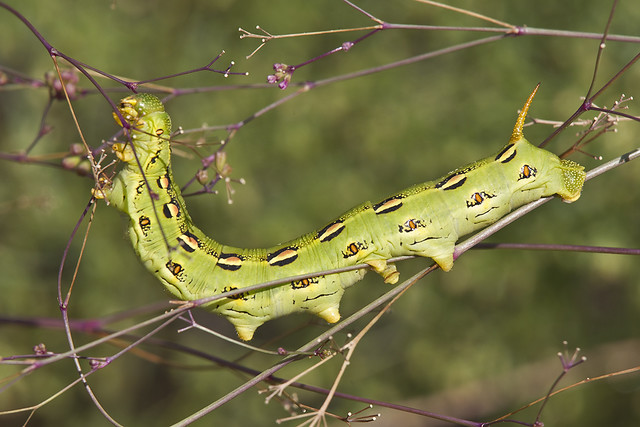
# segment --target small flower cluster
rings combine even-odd
[[[278,87],[283,90],[287,88],[295,70],[295,66],[290,66],[286,64],[280,63],[273,64],[274,74],[268,75],[267,79],[268,83],[273,84],[278,83]]]
[[[45,72],[45,81],[50,90],[51,96],[56,99],[65,99],[63,88],[63,83],[67,93],[71,99],[75,99],[77,94],[77,84],[79,80],[78,73],[74,68],[69,70],[62,70],[60,74],[62,82],[58,79],[58,74],[53,71]]]
[[[64,169],[75,171],[79,176],[89,176],[91,173],[91,164],[88,159],[86,150],[82,144],[75,143],[70,146],[68,154],[62,159],[61,164]]]

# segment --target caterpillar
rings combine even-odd
[[[152,94],[137,94],[121,99],[118,110],[131,127],[130,143],[116,143],[111,147],[124,166],[113,179],[96,187],[93,192],[97,198],[103,198],[129,216],[129,235],[136,253],[146,268],[158,278],[172,295],[182,300],[193,300],[280,278],[366,263],[388,283],[396,283],[400,277],[395,265],[386,261],[393,256],[414,255],[431,258],[445,271],[452,269],[454,245],[459,238],[493,223],[515,208],[543,197],[558,195],[565,203],[579,199],[585,176],[584,168],[575,162],[561,159],[549,151],[535,147],[525,139],[522,131],[527,112],[537,90],[536,86],[519,114],[509,142],[497,154],[456,169],[438,179],[413,186],[375,203],[366,202],[348,211],[321,228],[291,241],[264,249],[246,249],[223,245],[208,237],[193,224],[172,173],[170,140],[171,121],[160,100]],[[331,323],[339,321],[339,304],[345,289],[363,278],[366,270],[360,269],[294,281],[279,287],[244,293],[209,303],[205,308],[224,316],[233,324],[241,340],[251,340],[257,327],[269,320],[295,312],[310,312]],[[119,117],[114,113],[115,120],[122,126]]]

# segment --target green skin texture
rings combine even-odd
[[[269,281],[297,275],[367,263],[389,283],[397,283],[399,275],[393,264],[385,262],[393,256],[414,255],[432,258],[445,272],[452,268],[454,245],[459,238],[494,223],[513,209],[540,198],[557,194],[565,201],[572,202],[579,197],[585,176],[583,167],[530,144],[522,135],[522,127],[532,95],[519,117],[510,142],[498,154],[457,169],[439,179],[416,185],[374,204],[367,202],[345,213],[325,227],[286,243],[265,249],[246,249],[223,245],[208,237],[193,224],[179,189],[172,176],[170,143],[171,121],[158,97],[148,94],[138,94],[122,99],[119,111],[132,126],[131,141],[142,169],[138,165],[130,144],[114,144],[114,152],[126,163],[111,183],[95,190],[96,197],[105,199],[130,217],[129,234],[135,251],[147,269],[154,274],[175,297],[182,300],[194,300]],[[225,316],[235,327],[241,340],[250,340],[258,326],[269,320],[295,312],[311,312],[331,323],[339,321],[339,304],[345,289],[363,278],[366,268],[342,273],[325,275],[215,301],[203,307]],[[149,188],[158,198],[152,199]]]

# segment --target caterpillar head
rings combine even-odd
[[[123,98],[119,103],[118,110],[125,120],[135,128],[152,136],[159,136],[163,135],[167,138],[171,131],[171,121],[169,115],[164,111],[164,106],[158,97],[154,95],[146,93],[140,93]],[[113,113],[114,118],[118,125],[123,126],[117,114]]]
[[[118,109],[127,122],[137,127],[146,115],[158,112],[164,112],[164,107],[159,98],[154,95],[145,93],[142,93],[129,96],[122,99],[119,104]],[[122,126],[120,119],[117,114],[113,113],[114,118],[119,125]]]
[[[170,150],[168,140],[171,129],[171,120],[159,98],[154,95],[146,93],[142,93],[129,96],[122,99],[118,106],[119,113],[131,127],[131,141],[135,146],[136,154],[141,155],[155,153],[162,153],[166,158],[166,164],[169,160]],[[118,143],[113,145],[113,150],[119,159],[135,165],[135,158],[131,146],[127,143]],[[113,117],[118,125],[123,126],[119,116],[114,112]]]

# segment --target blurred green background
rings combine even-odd
[[[352,206],[445,174],[449,170],[497,151],[509,137],[517,111],[537,82],[543,82],[529,117],[562,121],[577,108],[590,83],[598,41],[555,37],[512,38],[313,90],[265,114],[241,129],[226,150],[235,178],[244,177],[247,185],[234,185],[233,205],[228,205],[224,194],[187,199],[192,215],[202,229],[223,243],[249,247],[271,246],[319,227]],[[630,256],[522,251],[473,251],[460,258],[451,273],[434,273],[414,287],[380,321],[357,350],[339,391],[474,420],[490,420],[544,395],[561,369],[556,355],[565,339],[590,359],[572,372],[562,385],[640,365],[640,295],[638,259]],[[264,83],[273,63],[299,64],[364,33],[337,34],[272,40],[251,59],[245,59],[260,43],[255,39],[239,40],[238,26],[251,31],[258,25],[275,35],[372,25],[368,19],[338,0],[296,1],[189,1],[85,2],[57,0],[46,2],[9,1],[59,50],[106,72],[140,81],[203,66],[223,49],[227,52],[216,65],[221,70],[233,59],[233,71],[250,72],[247,78],[202,72],[161,82],[176,89]],[[4,161],[0,169],[0,316],[14,318],[60,317],[56,299],[56,278],[64,247],[90,196],[92,181],[59,169]],[[89,379],[104,409],[123,425],[163,425],[178,421],[242,384],[245,377],[187,355],[152,346],[141,347],[172,364],[154,363],[129,353]],[[640,202],[638,165],[631,163],[588,183],[579,202],[568,206],[555,200],[500,232],[490,241],[637,247],[640,239],[637,208]],[[124,234],[125,220],[114,210],[99,204],[69,308],[73,318],[96,318],[167,298],[158,283],[140,266]],[[376,66],[481,37],[478,33],[389,29],[350,49],[297,70],[293,81],[318,80]],[[584,385],[551,399],[542,419],[547,425],[640,425],[640,378],[633,374]],[[459,1],[454,4],[519,26],[601,33],[609,14],[610,1],[518,2],[493,0],[484,2]],[[204,91],[179,97],[166,104],[175,125],[186,129],[235,123],[295,90],[271,88]],[[34,140],[49,95],[46,88],[0,87],[0,152],[20,152]],[[37,80],[54,67],[44,48],[17,18],[0,8],[0,64]],[[410,1],[365,0],[356,4],[387,22],[430,25],[484,26],[482,21]],[[39,370],[6,390],[0,397],[0,411],[36,404],[77,378],[70,360]],[[270,425],[288,413],[275,401],[265,406],[264,395],[249,391],[194,425]],[[34,414],[29,425],[109,425],[78,385]],[[0,356],[27,354],[41,341],[54,353],[68,349],[62,330],[4,321],[0,327]],[[85,138],[94,148],[117,131],[106,101],[91,94],[73,102]],[[80,139],[65,102],[56,102],[45,120],[52,128],[31,153],[40,157],[64,152]],[[299,325],[308,326],[267,346],[294,349],[325,329],[323,323],[298,314],[261,326],[254,341],[261,344]],[[638,125],[626,122],[587,148],[606,160],[638,147]],[[177,326],[162,332],[161,337],[232,361],[244,351],[198,332],[176,333]],[[378,277],[370,276],[346,292],[341,312],[346,316],[389,289]],[[638,44],[608,42],[596,81],[601,85],[640,50]],[[640,67],[635,65],[608,89],[597,102],[608,107],[622,94],[638,96]],[[621,1],[610,33],[636,35],[640,12],[635,1]],[[431,426],[440,422],[375,407],[371,412],[384,412],[376,425]],[[339,368],[338,358],[302,380],[328,388]],[[185,183],[200,165],[196,158],[185,156],[176,158],[176,179]],[[233,336],[231,325],[217,316],[198,312],[198,321]],[[576,140],[574,127],[546,147],[559,154]],[[362,404],[336,399],[329,410],[341,415],[361,409]],[[243,362],[257,370],[274,364],[278,358],[253,355]],[[541,141],[553,129],[541,124],[525,130],[530,141]],[[416,259],[398,266],[404,278],[428,264]],[[0,425],[22,425],[25,414],[0,417]],[[94,356],[112,355],[118,349],[108,344],[89,353]],[[299,393],[301,402],[320,406],[322,397]],[[308,360],[279,374],[290,378],[308,365]],[[573,158],[590,168],[600,163],[576,154]],[[18,371],[16,367],[0,366],[2,378]],[[80,238],[72,244],[71,261],[79,255]],[[77,344],[91,341],[96,336],[76,334]],[[206,134],[210,142],[226,136],[221,132]],[[65,278],[68,283],[74,262],[67,263]],[[532,422],[531,410],[518,418]],[[639,116],[640,109],[632,102],[630,112]]]

